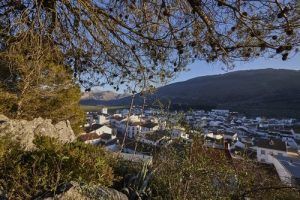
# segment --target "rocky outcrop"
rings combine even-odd
[[[0,137],[9,137],[14,140],[19,141],[21,145],[25,147],[25,149],[29,150],[34,148],[33,140],[36,135],[47,136],[55,138],[65,143],[74,141],[76,138],[74,133],[69,122],[70,121],[63,121],[56,124],[53,124],[51,119],[36,118],[31,121],[23,120],[10,119],[5,116],[0,114]]]

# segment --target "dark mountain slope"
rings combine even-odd
[[[170,100],[174,104],[183,104],[193,106],[210,105],[219,108],[226,108],[242,112],[251,115],[261,115],[279,117],[295,117],[300,118],[300,70],[266,69],[261,70],[252,70],[232,72],[220,75],[206,76],[194,78],[183,82],[178,82],[159,88],[155,94],[151,96],[152,100],[157,98],[166,100]],[[130,103],[130,97],[126,97],[117,100],[106,102],[113,105],[126,104]],[[137,102],[141,102],[140,101],[137,97]]]

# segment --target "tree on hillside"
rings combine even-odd
[[[195,60],[220,61],[230,67],[235,60],[247,60],[262,56],[273,56],[279,53],[284,61],[296,52],[300,42],[299,35],[300,20],[298,0],[247,1],[239,0],[153,0],[149,1],[141,0],[95,0],[18,0],[14,1],[2,0],[0,4],[0,26],[1,46],[9,46],[16,45],[33,32],[46,38],[62,51],[65,64],[74,70],[74,74],[85,87],[97,84],[111,84],[118,90],[120,84],[128,84],[133,81],[142,89],[149,85],[153,85],[173,77],[175,73],[185,70],[186,65]]]
[[[80,127],[84,122],[84,114],[79,105],[79,100],[81,95],[80,91],[80,87],[76,84],[72,78],[72,74],[65,67],[62,62],[62,55],[58,49],[54,48],[45,40],[41,40],[41,38],[32,36],[13,46],[2,51],[0,55],[0,112],[12,118],[19,118],[31,120],[36,117],[40,117],[49,118],[56,122],[63,120],[70,120],[73,130],[78,133]]]

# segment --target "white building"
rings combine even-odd
[[[101,110],[101,113],[104,114],[108,114],[108,108],[107,107],[103,107]]]
[[[114,127],[119,131],[123,130],[122,129],[122,120],[125,118],[120,115],[116,114],[114,115],[110,118],[110,125]]]
[[[209,126],[214,127],[220,126],[221,123],[222,125],[222,122],[220,121],[210,121],[209,124]]]
[[[146,122],[141,124],[141,132],[155,131],[159,129],[159,128],[158,124],[150,121],[148,121]]]
[[[237,134],[237,133],[229,131],[227,131],[223,134],[223,138],[226,140],[230,140],[232,141],[236,140],[238,135]]]
[[[229,110],[214,109],[211,110],[212,113],[217,115],[228,116],[230,112]]]
[[[189,139],[189,135],[187,134],[186,133],[184,128],[178,127],[174,127],[171,132],[171,137],[172,139],[177,138]]]
[[[98,118],[97,123],[101,125],[109,123],[109,120],[106,115],[100,114],[102,115],[98,115]]]
[[[91,144],[96,145],[101,144],[105,145],[111,141],[112,141],[116,139],[116,135],[105,133],[98,135],[97,133],[93,132],[91,133],[87,133],[79,136],[78,139],[79,140],[87,144]]]
[[[273,156],[277,156],[275,155],[287,157],[288,156],[287,151],[286,142],[284,142],[280,139],[257,139],[256,141],[255,139],[255,144],[253,148],[257,150],[257,159],[259,162],[272,164],[273,162]]]
[[[113,129],[105,125],[104,125],[99,128],[93,131],[94,132],[98,134],[98,135],[102,135],[104,133],[108,134],[112,134],[113,133]]]
[[[216,133],[216,134],[212,132],[209,132],[203,135],[205,136],[203,137],[215,140],[219,140],[223,139],[223,135],[218,133]]]
[[[300,184],[300,157],[287,157],[276,155],[274,155],[272,160],[275,168],[281,181],[286,184],[292,186],[299,186]]]
[[[94,133],[87,133],[80,135],[78,138],[78,140],[83,142],[87,144],[91,144],[95,145],[100,142],[100,136],[98,134]]]
[[[127,130],[127,135],[129,138],[133,138],[138,134],[140,133],[141,129],[141,123],[139,122],[129,122]]]

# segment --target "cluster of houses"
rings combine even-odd
[[[196,128],[201,128],[205,139],[204,145],[209,147],[229,150],[232,157],[238,159],[242,159],[244,155],[260,163],[269,164],[274,166],[281,181],[289,185],[300,185],[300,122],[294,119],[264,119],[260,117],[253,119],[241,116],[237,113],[226,110],[213,110],[209,112],[197,111],[186,114],[186,119],[189,121],[190,125]]]
[[[160,118],[151,110],[146,110],[142,115],[139,110],[133,110],[130,116],[128,114],[129,110],[125,109],[113,114],[108,114],[107,108],[103,108],[98,112],[88,112],[86,124],[84,126],[85,132],[78,137],[78,140],[89,144],[105,146],[106,149],[113,152],[121,152],[123,157],[133,160],[152,161],[152,155],[154,150],[171,143],[175,138],[181,138],[184,140],[189,140],[189,136],[185,132],[184,128],[175,126],[171,130],[167,130],[164,123],[160,123]]]
[[[171,144],[175,139],[179,139],[184,142],[188,142],[192,141],[192,135],[198,134],[204,137],[204,145],[211,148],[224,149],[229,151],[232,158],[237,159],[242,159],[246,156],[258,162],[273,165],[275,168],[281,181],[289,185],[300,185],[300,122],[294,119],[269,119],[258,117],[253,119],[242,116],[238,113],[227,110],[212,110],[208,112],[201,110],[185,112],[184,117],[190,128],[187,134],[186,128],[174,123],[171,127],[167,127],[167,118],[154,109],[147,109],[142,114],[140,109],[134,109],[129,116],[129,110],[125,109],[113,114],[108,114],[107,109],[103,108],[100,112],[87,112],[87,122],[85,126],[86,133],[80,135],[78,139],[86,143],[105,146],[109,151],[116,152],[121,151],[124,158],[133,160],[152,161],[152,156],[159,148]],[[178,112],[174,112],[171,116],[177,116]]]

